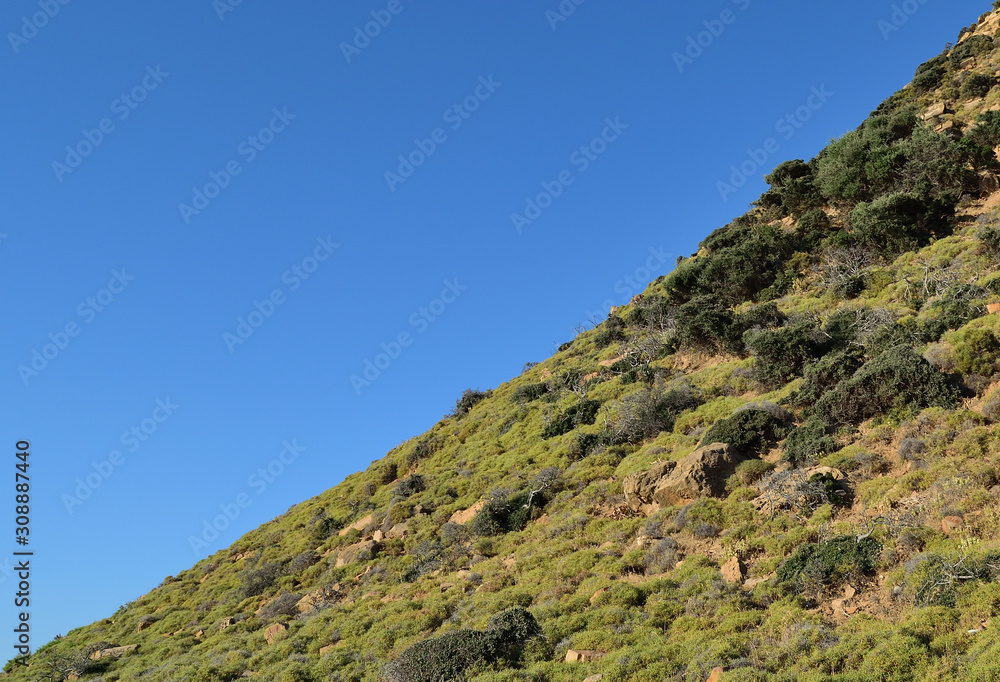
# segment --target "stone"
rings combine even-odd
[[[722,674],[724,673],[724,669],[721,667],[716,667],[712,669],[710,676],[707,678],[707,682],[719,682],[722,678]]]
[[[608,588],[601,588],[595,591],[588,601],[592,605],[598,600],[601,595],[607,592]]]
[[[281,633],[287,631],[288,626],[282,623],[274,623],[267,628],[264,632],[264,637],[268,644],[273,644]]]
[[[947,535],[948,535],[961,530],[964,526],[964,519],[960,516],[947,516],[942,519],[942,531]]]
[[[384,533],[380,530],[376,530],[373,534],[372,538],[374,542],[379,543],[383,541],[385,537]]]
[[[927,121],[947,113],[947,108],[945,103],[936,103],[926,110],[922,117],[924,121]]]
[[[723,579],[726,583],[733,584],[740,584],[743,582],[746,570],[745,567],[738,557],[734,556],[720,567],[720,571]]]
[[[372,522],[373,518],[372,514],[368,514],[363,518],[344,528],[339,531],[338,535],[343,536],[347,535],[352,530],[362,531]]]
[[[108,648],[99,650],[92,653],[89,658],[92,660],[99,660],[103,658],[119,658],[138,649],[139,645],[137,644],[128,645]]]
[[[693,453],[679,460],[669,475],[658,483],[652,495],[654,501],[660,508],[670,506],[681,506],[702,497],[720,497],[725,495],[725,485],[728,478],[733,475],[737,466],[746,458],[726,443],[715,443],[698,449]]]
[[[319,655],[321,658],[331,651],[335,648],[335,644],[330,644],[324,646],[319,649]]]
[[[223,620],[219,623],[218,630],[224,630],[233,625],[238,621],[233,617],[229,617]]]
[[[989,314],[995,314],[1000,313],[1000,303],[992,303],[987,305],[987,309]],[[992,495],[992,489],[991,492]]]
[[[772,573],[766,576],[755,578],[749,579],[744,583],[743,588],[746,590],[753,590],[756,586],[766,582],[774,578],[776,574],[772,572]]]
[[[981,171],[978,175],[980,192],[984,194],[992,194],[1000,190],[1000,181],[995,174],[988,171]]]
[[[845,611],[845,607],[848,600],[843,598],[832,600],[831,606],[835,614],[841,614]]]
[[[366,540],[350,545],[342,549],[338,555],[334,567],[339,568],[345,566],[360,560],[368,560],[372,558],[377,554],[380,547],[378,543],[372,540]]]
[[[630,301],[630,305],[633,305],[638,303],[643,300],[643,294],[636,294]]]
[[[568,650],[564,661],[568,663],[587,662],[591,662],[599,660],[606,654],[604,652],[593,650],[575,650],[572,649]]]
[[[584,682],[600,682],[604,679],[602,674],[595,674],[590,676],[589,676],[582,681]]]
[[[653,494],[657,486],[678,464],[673,461],[655,463],[649,470],[632,474],[625,477],[623,481],[623,488],[626,503],[635,511],[650,514],[655,512],[659,508],[653,500]]]
[[[152,621],[140,621],[137,626],[137,632],[141,632],[147,629],[152,626]]]
[[[393,526],[384,536],[388,539],[402,539],[406,534],[408,529],[404,521]]]
[[[69,682],[71,682],[81,679],[76,671],[71,671],[67,676],[65,679]]]
[[[852,599],[856,595],[856,591],[853,586],[847,585],[844,592],[844,597],[847,599]]]
[[[612,366],[621,360],[625,358],[625,355],[621,355],[616,357],[604,360],[598,362],[599,365],[603,367],[610,367]]]
[[[460,525],[464,525],[472,520],[479,511],[485,506],[486,502],[485,500],[480,500],[474,504],[469,508],[465,510],[456,512],[450,517],[449,522]]]
[[[200,629],[195,632],[195,635],[194,635],[196,639],[201,639],[204,637],[205,633],[204,629]]]

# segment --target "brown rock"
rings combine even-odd
[[[990,314],[997,314],[1000,310],[1000,303],[992,303],[987,305],[987,309]]]
[[[630,301],[630,305],[632,305],[636,304],[642,300],[643,298],[643,294],[636,294]]]
[[[360,560],[368,560],[372,558],[377,554],[380,547],[378,543],[371,540],[359,542],[348,546],[342,549],[338,555],[335,563],[335,567],[339,568]]]
[[[743,582],[746,570],[745,567],[738,557],[734,556],[720,567],[721,574],[724,581],[730,584],[740,584]]]
[[[65,679],[69,682],[72,682],[80,679],[78,674],[74,671],[71,671],[67,676]]]
[[[768,581],[775,577],[776,573],[772,573],[768,575],[761,577],[749,579],[744,583],[743,588],[747,590],[752,590],[758,585]]]
[[[323,646],[319,650],[319,655],[321,658],[331,651],[335,648],[335,644],[331,644]]]
[[[379,543],[383,541],[385,537],[384,533],[380,530],[376,530],[373,534],[372,538],[374,542]]]
[[[204,637],[205,633],[204,629],[200,629],[195,632],[195,638],[197,639],[201,639]]]
[[[734,473],[736,468],[745,458],[728,444],[716,443],[701,448],[679,461],[671,473],[657,485],[653,493],[653,501],[661,507],[686,504],[701,497],[718,497],[724,495],[726,480]]]
[[[99,660],[103,658],[119,658],[136,650],[140,646],[137,644],[108,648],[99,650],[92,653],[89,658],[92,660]]]
[[[598,362],[599,365],[603,367],[610,367],[626,357],[625,355],[621,355],[616,357],[604,360]]]
[[[841,614],[845,611],[845,607],[848,600],[843,598],[839,598],[841,599],[836,599],[831,602],[831,606],[835,614]]]
[[[978,174],[979,180],[979,188],[981,193],[986,194],[992,194],[1000,190],[1000,182],[995,174],[991,173],[988,171],[983,171]]]
[[[594,592],[594,593],[589,600],[589,603],[592,605],[598,600],[601,595],[607,592],[607,588],[601,588]]]
[[[947,108],[945,103],[936,103],[926,110],[922,117],[925,122],[936,117],[941,116],[947,113]]]
[[[722,678],[722,674],[724,673],[724,669],[721,667],[716,667],[712,669],[710,676],[707,678],[707,682],[719,682]]]
[[[599,660],[606,654],[604,652],[593,650],[575,650],[572,649],[568,650],[564,661],[568,663],[585,662],[590,662]]]
[[[371,523],[373,518],[372,514],[369,514],[361,519],[339,531],[338,535],[343,536],[347,535],[352,530],[362,531]]]
[[[856,594],[856,590],[853,586],[847,585],[845,588],[844,597],[847,599],[852,599]]]
[[[231,626],[235,624],[236,622],[235,618],[230,617],[223,620],[219,623],[218,630],[224,630]]]
[[[653,494],[658,484],[677,466],[677,461],[656,462],[649,470],[629,475],[624,478],[623,485],[625,501],[633,510],[648,514],[654,513],[660,508],[653,500]]]
[[[456,512],[450,517],[449,522],[463,525],[471,521],[480,510],[485,506],[486,502],[485,500],[480,500],[464,511],[460,511]]]
[[[384,536],[388,539],[402,539],[406,535],[407,527],[404,521],[393,526]]]
[[[274,623],[267,628],[264,632],[264,637],[268,644],[273,644],[277,637],[288,629],[287,625],[280,623]]]
[[[942,519],[942,531],[947,535],[948,535],[961,530],[964,526],[964,519],[960,516],[947,516]]]
[[[584,682],[600,682],[604,679],[602,674],[595,674],[590,676],[589,676],[582,681]]]
[[[137,632],[141,632],[147,629],[152,626],[152,621],[140,621],[137,626]]]

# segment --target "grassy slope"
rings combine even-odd
[[[769,391],[754,381],[754,358],[682,349],[656,357],[643,371],[663,384],[685,376],[702,404],[679,415],[672,430],[633,444],[598,447],[585,457],[576,452],[581,433],[602,434],[606,422],[615,423],[622,400],[646,387],[599,363],[634,351],[651,330],[635,321],[637,304],[615,313],[625,321],[624,337],[607,344],[609,324],[581,335],[562,351],[495,390],[461,417],[450,417],[329,491],[302,503],[103,620],[73,631],[39,651],[29,669],[16,668],[7,680],[35,680],[55,663],[67,666],[99,646],[140,644],[138,652],[84,671],[85,680],[231,680],[247,671],[264,680],[374,680],[381,665],[415,642],[465,627],[482,628],[489,617],[507,607],[525,606],[536,616],[547,637],[529,644],[520,668],[484,672],[477,680],[578,680],[600,671],[606,680],[704,680],[715,665],[728,666],[725,680],[1000,680],[1000,624],[982,626],[1000,610],[1000,585],[992,579],[966,580],[945,598],[921,605],[916,592],[929,569],[914,556],[981,557],[1000,548],[995,532],[1000,513],[996,490],[998,429],[981,412],[993,380],[963,377],[973,387],[959,405],[881,417],[834,432],[837,446],[818,461],[848,471],[854,493],[852,506],[765,515],[754,509],[755,488],[736,484],[727,498],[700,501],[684,510],[668,508],[648,521],[625,507],[621,479],[661,459],[678,459],[696,449],[706,429],[745,403],[766,399],[791,407],[800,423],[806,414],[789,402],[802,378]],[[920,324],[936,314],[924,286],[930,281],[990,282],[998,265],[977,240],[977,214],[992,215],[993,197],[963,202],[953,234],[891,260],[868,264],[865,290],[848,302],[834,291],[818,250],[776,302],[781,311],[824,320],[839,308],[880,308]],[[721,581],[719,566],[735,554],[745,559],[749,578],[769,576],[802,544],[865,530],[869,518],[914,509],[912,528],[881,526],[874,533],[882,548],[874,571],[837,576],[803,591],[765,581],[750,590]],[[446,522],[497,489],[520,492],[548,468],[558,468],[559,478],[523,530],[489,537]],[[1000,330],[1000,316],[983,315],[918,349],[948,371],[973,328]],[[285,591],[300,595],[330,587],[329,603],[299,617],[259,618],[257,610]],[[406,537],[384,541],[377,557],[335,567],[338,550],[405,521]],[[541,437],[548,424],[583,397],[602,403],[595,422],[551,438]],[[658,563],[638,537],[658,529],[677,543],[676,556]],[[965,125],[1000,98],[997,89],[971,109],[954,100],[955,120]],[[277,577],[258,594],[248,597],[249,571],[264,577],[268,564],[278,564]],[[568,648],[607,651],[598,663],[563,664]],[[849,584],[858,592],[851,617],[831,605]],[[411,473],[423,477],[423,489],[404,498],[397,485]],[[943,515],[963,514],[965,528],[946,536],[940,529]],[[265,644],[264,629],[276,619],[290,626],[273,644]],[[967,67],[990,74],[1000,60],[1000,50]],[[900,456],[903,438],[920,438],[924,451]],[[662,277],[644,294],[646,304],[666,296]],[[370,514],[373,522],[342,536],[336,531]],[[988,15],[977,32],[994,37],[997,15]],[[939,90],[919,96],[922,108],[949,94]],[[530,400],[524,386],[547,384],[546,394]],[[232,616],[239,621],[221,630],[220,623]],[[780,446],[764,458],[777,461]]]

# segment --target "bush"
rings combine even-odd
[[[401,480],[395,489],[394,494],[397,498],[404,499],[409,497],[414,494],[421,492],[426,488],[423,476],[419,474],[413,474]]]
[[[994,80],[985,74],[975,73],[967,77],[963,83],[960,91],[963,96],[968,97],[985,97],[993,87]]]
[[[654,389],[644,389],[625,397],[617,407],[607,440],[612,444],[639,443],[647,439],[654,438],[661,432],[672,431],[677,417],[687,410],[697,407],[700,403],[689,385],[684,384],[666,391]]]
[[[600,349],[606,348],[612,344],[626,339],[625,330],[625,323],[620,317],[613,315],[600,325],[594,337],[595,344]]]
[[[600,401],[584,399],[566,409],[566,411],[555,418],[544,428],[542,435],[544,439],[552,438],[569,432],[581,425],[589,425],[593,424],[600,406]]]
[[[517,387],[512,394],[512,402],[518,403],[523,402],[531,402],[546,394],[549,390],[548,384],[542,383],[532,383],[523,385]]]
[[[906,437],[901,440],[897,450],[898,454],[903,461],[913,461],[918,459],[920,454],[924,452],[926,448],[924,441],[915,437]]]
[[[456,401],[456,405],[452,415],[454,417],[460,417],[465,415],[477,404],[490,395],[491,391],[482,392],[478,390],[466,389],[460,398]]]
[[[861,202],[850,213],[848,221],[853,229],[853,236],[860,244],[891,254],[902,253],[927,243],[932,236],[943,235],[950,232],[949,218],[954,215],[954,208],[943,201],[924,198],[909,192],[891,192],[878,197],[871,202]]]
[[[756,202],[757,206],[778,208],[783,215],[791,214],[797,216],[802,214],[809,209],[823,203],[822,196],[814,184],[813,171],[810,165],[801,160],[791,160],[778,165],[773,172],[765,176],[765,181],[772,187]]]
[[[297,575],[310,567],[319,561],[320,556],[315,550],[308,550],[293,558],[288,567],[289,574]]]
[[[483,537],[497,536],[510,532],[521,531],[530,519],[533,510],[543,507],[547,501],[547,497],[545,493],[530,495],[530,491],[519,492],[508,497],[506,491],[501,489],[494,492],[484,506],[475,516],[469,526],[470,532],[475,535]]]
[[[282,617],[293,618],[298,615],[297,603],[301,600],[301,596],[284,591],[276,598],[261,608],[257,615],[262,623],[269,623]]]
[[[736,468],[733,477],[733,483],[727,487],[734,488],[740,486],[751,486],[755,484],[772,471],[774,470],[774,465],[763,460],[757,459],[751,459],[740,463]]]
[[[913,80],[913,85],[916,90],[921,93],[935,89],[941,85],[944,76],[947,59],[946,55],[939,55],[918,67]]]
[[[976,285],[966,284],[958,284],[950,286],[941,298],[932,302],[925,307],[932,318],[924,322],[922,330],[925,339],[932,341],[938,340],[946,331],[960,328],[985,312],[981,301],[987,294],[983,288]]]
[[[677,542],[671,538],[663,538],[648,549],[643,560],[646,574],[662,573],[673,569],[676,565],[680,558],[678,552],[679,546]]]
[[[759,455],[787,434],[787,427],[782,421],[763,409],[748,409],[736,412],[731,417],[717,421],[702,438],[701,446],[719,442],[726,443],[745,455]]]
[[[992,392],[985,401],[981,411],[984,416],[993,421],[1000,421],[1000,388]]]
[[[523,609],[516,608],[491,617],[485,632],[463,630],[420,642],[407,649],[394,661],[383,667],[381,675],[391,682],[439,682],[443,680],[465,680],[467,673],[476,668],[503,663],[514,666],[520,661],[522,647],[528,640],[542,633],[532,614]]]
[[[768,388],[780,387],[798,375],[807,361],[817,354],[819,344],[815,337],[815,329],[812,324],[805,322],[773,330],[751,330],[744,334],[744,342],[756,361],[753,369],[755,378],[763,385]]]
[[[241,582],[240,593],[242,599],[260,595],[267,591],[283,573],[282,564],[274,562],[263,565],[259,568],[249,567],[240,572],[238,576]]]
[[[980,35],[973,35],[957,44],[952,50],[950,56],[950,60],[953,68],[956,69],[960,68],[962,63],[969,58],[992,52],[994,48],[994,42],[990,38]]]
[[[990,148],[1000,146],[1000,111],[990,111],[982,113],[978,118],[975,125],[968,133],[968,137]]]
[[[953,407],[958,400],[958,391],[943,376],[909,347],[898,346],[885,351],[861,367],[851,378],[841,381],[836,388],[824,394],[815,407],[815,414],[829,423],[859,423],[874,416],[916,410],[934,406]]]
[[[990,376],[994,374],[1000,361],[1000,339],[989,329],[970,329],[964,335],[961,341],[956,345],[955,352],[956,368],[963,374],[968,375],[972,374]]]
[[[821,420],[814,418],[791,431],[784,443],[784,451],[783,458],[794,466],[798,466],[810,462],[823,455],[833,452],[837,449],[836,443],[827,433],[827,427]]]
[[[854,576],[868,573],[874,569],[881,550],[881,544],[873,538],[869,537],[859,541],[853,536],[840,536],[827,541],[802,545],[778,568],[776,577],[779,582],[788,582],[800,588],[815,588],[829,581],[837,582]]]

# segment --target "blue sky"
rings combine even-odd
[[[984,1],[781,3],[744,0],[691,3],[570,1],[499,3],[384,1],[343,3],[186,0],[164,3],[9,0],[0,11],[0,77],[3,83],[0,245],[3,334],[0,338],[0,442],[9,454],[8,531],[13,535],[15,443],[30,440],[33,646],[106,615],[295,504],[321,492],[436,422],[467,387],[494,388],[572,337],[573,329],[669,270],[707,234],[743,212],[765,187],[761,177],[784,159],[812,157],[826,142],[855,126],[991,4]],[[245,503],[227,529],[209,543],[202,525],[239,498]],[[0,622],[12,622],[14,583],[0,568]],[[750,171],[744,185],[733,184],[733,166]],[[14,548],[12,536],[0,550],[0,567]]]

